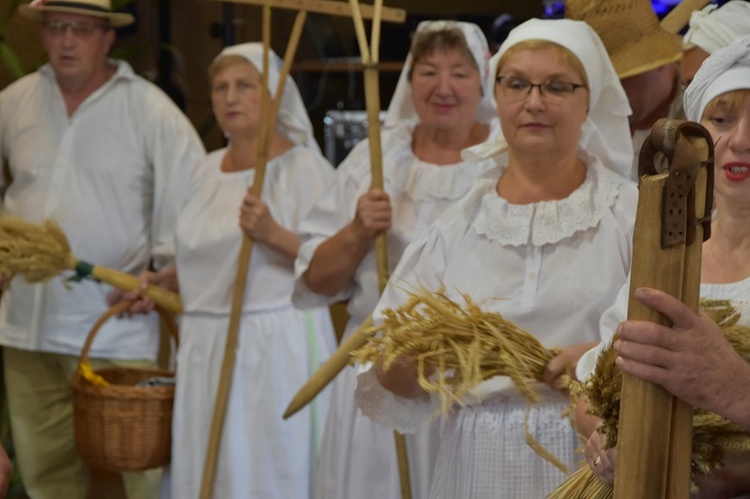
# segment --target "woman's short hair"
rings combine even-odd
[[[217,57],[209,66],[208,71],[209,83],[213,83],[215,76],[228,67],[232,66],[239,63],[253,64],[248,59],[242,56],[234,54],[228,54]]]
[[[719,95],[713,98],[706,106],[702,114],[702,119],[705,119],[707,115],[713,112],[720,104],[725,106],[729,109],[738,109],[746,104],[750,99],[750,89],[740,89],[738,90],[730,91]]]
[[[412,42],[410,52],[412,59],[408,74],[410,82],[413,69],[416,64],[439,49],[444,50],[450,50],[455,49],[462,53],[475,69],[480,70],[476,61],[475,61],[462,30],[456,25],[448,25],[444,28],[433,30],[425,30],[417,32]]]
[[[546,40],[533,39],[531,40],[524,40],[508,48],[506,52],[499,58],[495,76],[496,77],[509,57],[521,50],[534,50],[546,48],[552,48],[557,52],[559,57],[562,62],[574,70],[580,77],[584,85],[588,86],[589,82],[586,72],[582,63],[574,53],[565,47],[556,43]]]

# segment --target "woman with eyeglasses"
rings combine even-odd
[[[530,20],[514,29],[493,59],[495,80],[494,94],[504,139],[469,148],[464,154],[494,158],[498,166],[497,176],[480,180],[472,191],[406,250],[374,314],[377,322],[385,309],[396,308],[407,300],[408,287],[444,288],[450,297],[460,302],[464,292],[485,309],[497,312],[536,336],[545,347],[562,347],[562,352],[550,360],[542,382],[536,387],[542,399],[531,407],[508,378],[493,377],[478,385],[467,405],[454,408],[441,437],[429,496],[434,499],[539,498],[551,493],[567,475],[535,453],[526,443],[525,424],[531,436],[572,471],[576,468],[577,435],[563,411],[569,404],[568,396],[561,392],[559,381],[562,374],[573,372],[579,356],[599,339],[599,319],[626,281],[631,259],[631,241],[637,197],[636,187],[625,177],[631,166],[632,156],[627,117],[631,109],[600,39],[586,23],[568,20]],[[357,399],[365,414],[406,433],[439,410],[439,401],[418,386],[414,359],[404,356],[386,372],[381,362],[359,374]]]

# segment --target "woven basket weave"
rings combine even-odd
[[[136,387],[137,383],[152,377],[174,377],[174,372],[158,369],[112,368],[97,369],[93,372],[108,382],[109,386],[96,386],[81,375],[81,365],[88,362],[88,353],[94,338],[102,325],[111,317],[125,310],[131,303],[121,302],[108,310],[96,323],[89,334],[79,358],[79,367],[71,382],[73,397],[74,421],[76,447],[83,460],[93,469],[115,472],[144,470],[163,466],[170,461],[172,409],[174,394],[174,386]],[[176,326],[171,316],[160,310],[169,331],[177,342]]]

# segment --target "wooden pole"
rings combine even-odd
[[[633,252],[628,319],[650,321],[665,325],[671,325],[668,319],[634,299],[633,294],[638,287],[645,286],[662,289],[697,311],[699,295],[701,247],[703,240],[703,230],[692,223],[704,218],[711,184],[708,180],[711,170],[709,159],[712,155],[710,137],[706,131],[704,136],[683,137],[674,122],[660,120],[653,128],[667,128],[663,145],[669,143],[662,151],[673,160],[669,173],[642,176],[633,242]],[[614,498],[649,497],[671,499],[687,499],[689,495],[692,428],[692,408],[657,385],[623,374],[617,449],[618,453],[614,490]],[[674,163],[682,161],[691,154],[686,163],[699,166],[692,170],[675,167]],[[685,189],[691,182],[692,190]],[[695,235],[691,241],[691,234],[694,229]],[[682,235],[683,241],[675,243]]]
[[[380,127],[380,106],[378,72],[377,68],[380,32],[380,23],[382,8],[382,0],[375,0],[371,43],[368,49],[364,25],[358,0],[350,0],[355,30],[360,48],[362,60],[364,67],[364,77],[367,113],[368,117],[368,133],[371,168],[371,188],[383,189],[382,158],[382,149]],[[407,448],[404,436],[397,432],[393,432],[398,464],[401,495],[402,499],[408,499],[412,497],[411,490]],[[386,232],[376,235],[375,245],[379,295],[383,293],[388,279],[387,245]]]
[[[284,413],[283,418],[287,419],[311,402],[342,370],[350,361],[352,352],[364,346],[372,335],[369,329],[372,325],[372,317],[368,317],[365,321],[346,338],[332,355],[321,365],[304,385],[297,392]]]
[[[213,497],[213,489],[216,473],[216,468],[229,394],[231,387],[238,343],[238,336],[253,240],[248,237],[244,237],[238,261],[238,268],[234,285],[232,306],[226,342],[212,420],[201,485],[200,499],[209,499]],[[261,195],[270,144],[288,72],[294,57],[304,23],[306,12],[301,11],[297,15],[284,58],[274,102],[270,106],[270,96],[268,91],[264,92],[261,108],[261,115],[264,119],[261,134],[262,139],[253,184],[253,191],[256,196]],[[270,46],[270,27],[271,9],[269,4],[263,8],[263,43],[264,49],[262,79],[264,89],[268,89],[268,53]]]
[[[323,0],[271,0],[271,6],[275,8],[287,9],[345,17],[352,17],[353,13],[350,3],[341,1]],[[406,18],[406,11],[403,9],[383,7],[380,15],[383,21],[399,23],[405,22]],[[375,14],[375,8],[366,4],[359,7],[362,18],[373,19]],[[255,5],[265,5],[267,0],[212,0],[216,1],[237,3]]]

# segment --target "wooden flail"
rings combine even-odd
[[[660,120],[654,126],[640,154],[640,192],[634,234],[628,319],[651,321],[668,326],[672,325],[666,317],[638,302],[633,295],[637,288],[645,286],[662,290],[674,296],[694,310],[698,309],[702,242],[709,237],[713,182],[713,143],[707,131],[698,124],[673,120]],[[692,407],[673,396],[659,386],[623,373],[614,493],[615,498],[647,498],[688,499],[691,474]],[[654,165],[665,158],[669,165],[667,171],[657,171]]]

